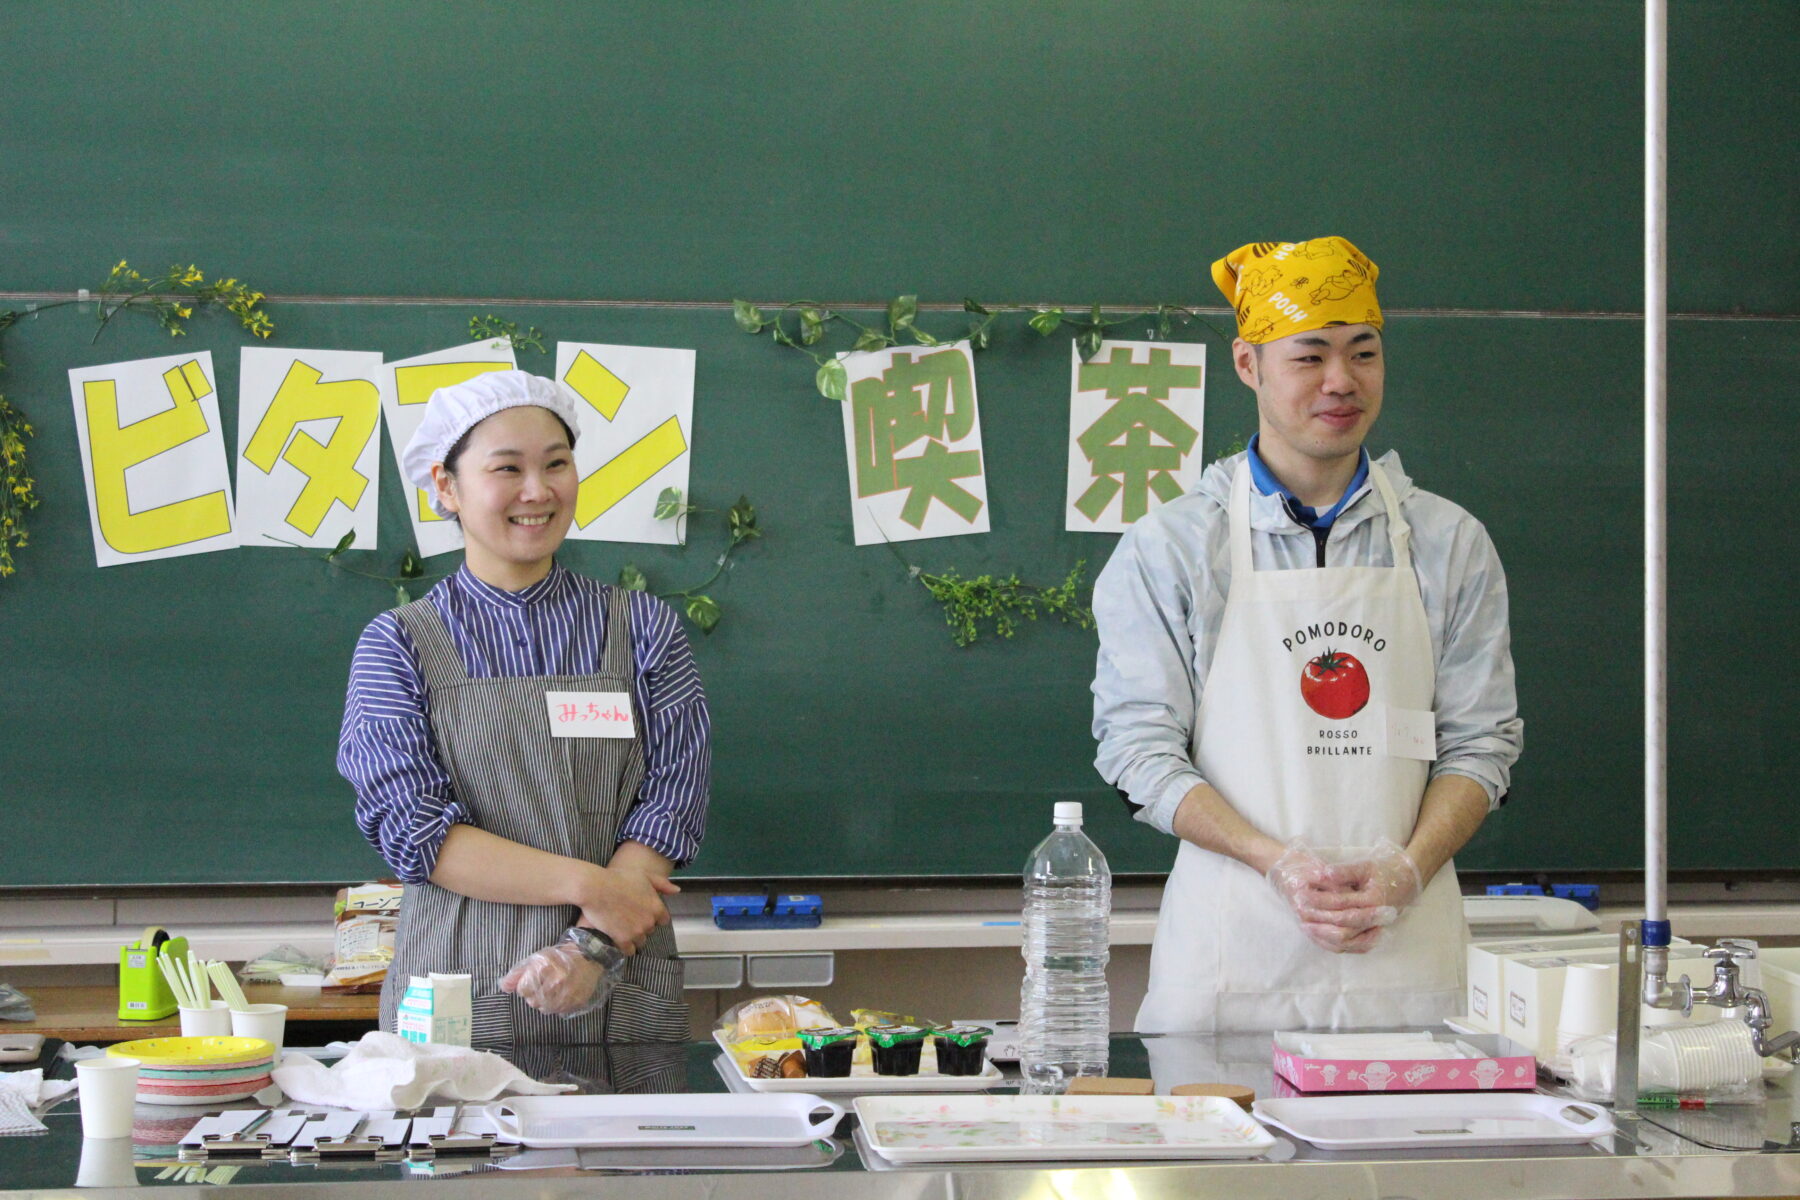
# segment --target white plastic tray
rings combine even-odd
[[[1253,1107],[1254,1115],[1266,1123],[1323,1149],[1363,1149],[1485,1145],[1543,1145],[1583,1143],[1614,1132],[1611,1114],[1599,1105],[1530,1093],[1494,1092],[1328,1096],[1257,1100]]]
[[[736,1091],[742,1086],[761,1093],[808,1093],[826,1095],[862,1095],[874,1093],[903,1093],[938,1094],[949,1092],[979,1092],[1003,1083],[1005,1078],[994,1062],[984,1061],[982,1073],[971,1076],[942,1075],[935,1070],[935,1053],[928,1040],[923,1050],[921,1072],[912,1076],[877,1075],[870,1064],[853,1066],[851,1076],[831,1078],[810,1077],[794,1079],[753,1077],[746,1075],[730,1052],[722,1031],[714,1030],[714,1039],[723,1051],[717,1067]]]
[[[1258,1157],[1275,1145],[1275,1139],[1234,1103],[1221,1097],[988,1095],[923,1097],[871,1096],[858,1098],[853,1105],[870,1149],[897,1163],[922,1162],[1055,1160],[1066,1161],[1237,1158]]]
[[[514,1097],[488,1104],[486,1113],[504,1137],[517,1140],[531,1148],[718,1146],[803,1146],[830,1135],[845,1109],[816,1095],[753,1096],[709,1094],[634,1094],[630,1095]]]

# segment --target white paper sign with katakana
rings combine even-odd
[[[972,347],[965,341],[937,347],[913,346],[839,355],[847,373],[847,397],[843,408],[855,542],[860,546],[989,531],[989,517]]]
[[[382,373],[382,407],[392,449],[408,500],[407,508],[420,556],[426,558],[460,549],[464,543],[458,522],[437,516],[431,508],[426,492],[407,481],[399,457],[422,421],[426,404],[434,391],[488,372],[517,369],[512,344],[503,338],[481,342],[473,342],[387,364]]]
[[[677,489],[684,504],[689,502],[696,354],[694,350],[563,342],[557,345],[556,377],[575,394],[580,425],[575,455],[581,482],[569,538],[603,541],[680,544],[686,521],[678,517],[655,517],[658,494],[669,488]]]
[[[376,549],[378,521],[379,435],[383,357],[380,352],[244,347],[240,352],[238,411],[237,509],[240,538],[245,546],[332,548],[349,532],[357,549]]]
[[[1123,532],[1152,509],[1184,494],[1196,484],[1205,466],[1202,450],[1205,366],[1204,344],[1107,340],[1089,362],[1083,362],[1071,341],[1071,385],[1065,528],[1070,531]]]
[[[68,372],[97,562],[102,567],[230,549],[237,546],[229,471],[210,352],[200,352],[74,369]]]

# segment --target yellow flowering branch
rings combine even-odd
[[[34,492],[34,481],[27,469],[25,439],[34,435],[34,431],[21,412],[0,395],[0,578],[16,572],[12,552],[14,546],[25,548],[28,544],[28,534],[24,519],[25,511],[38,506],[39,501]]]
[[[199,307],[213,306],[224,309],[254,336],[265,339],[273,335],[273,323],[260,306],[265,297],[232,277],[208,282],[196,265],[172,266],[164,275],[154,278],[145,277],[122,259],[115,265],[99,289],[99,324],[94,341],[117,314],[133,307],[148,308],[172,337],[186,333],[185,323]]]

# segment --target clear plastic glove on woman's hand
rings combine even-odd
[[[526,957],[499,981],[500,990],[517,995],[536,1010],[570,1019],[597,1010],[606,1002],[617,972],[594,960],[578,943],[566,939]]]

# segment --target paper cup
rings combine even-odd
[[[223,1000],[214,1000],[208,1008],[179,1007],[181,1032],[186,1037],[225,1036],[232,1034],[231,1016],[227,1002]]]
[[[109,1139],[129,1138],[132,1128],[140,1059],[109,1055],[90,1059],[77,1060],[75,1064],[84,1137]]]
[[[1617,965],[1596,963],[1572,963],[1567,967],[1558,1024],[1558,1044],[1565,1048],[1577,1039],[1611,1033],[1616,1029],[1617,1000]]]
[[[231,1032],[234,1036],[260,1038],[270,1042],[274,1050],[278,1065],[283,1042],[287,1005],[274,1003],[256,1003],[230,1012]]]
[[[135,1187],[141,1185],[135,1169],[134,1146],[131,1137],[113,1138],[85,1137],[82,1144],[75,1186],[102,1188]]]

